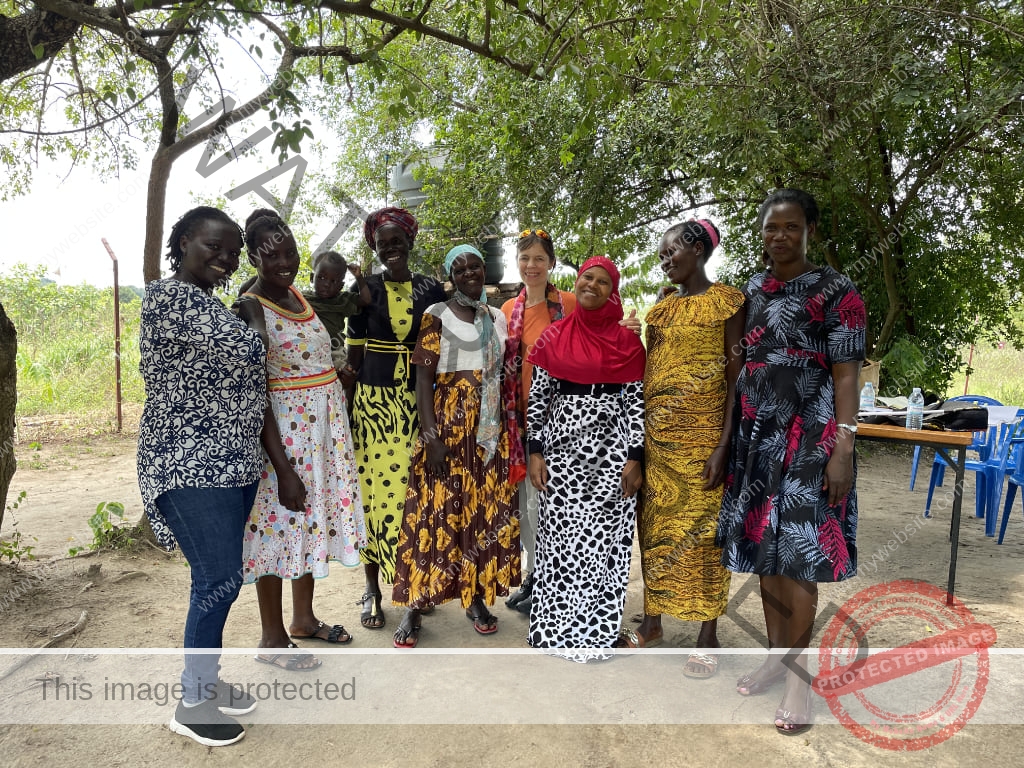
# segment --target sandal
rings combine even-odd
[[[778,733],[788,736],[793,736],[805,732],[813,726],[813,703],[811,698],[812,690],[808,687],[806,699],[806,709],[804,713],[795,713],[789,710],[777,709],[775,715],[775,726]]]
[[[646,638],[635,630],[630,628],[621,630],[618,637],[613,645],[616,648],[620,648],[637,649],[651,647],[661,644],[663,638],[663,634],[659,634],[650,638]]]
[[[402,619],[393,636],[393,644],[395,648],[406,649],[414,649],[418,644],[421,626],[418,622],[414,624],[413,621],[419,616],[418,612],[413,609],[408,609]]]
[[[717,656],[698,652],[694,652],[689,655],[683,669],[683,675],[689,678],[696,679],[707,679],[712,677],[717,673],[719,661]],[[705,668],[702,670],[693,668],[698,665]]]
[[[311,654],[307,653],[296,653],[289,656],[284,653],[278,653],[268,656],[263,656],[258,654],[253,658],[256,662],[273,666],[289,671],[309,671],[317,669],[322,665],[322,661]],[[290,643],[286,646],[290,649],[298,649],[297,645]],[[307,662],[310,660],[316,662],[309,666],[303,666],[303,662]],[[287,656],[282,662],[281,658]]]
[[[384,629],[386,621],[381,606],[382,595],[380,591],[372,592],[368,591],[357,601],[357,605],[362,605],[363,609],[360,615],[360,622],[363,627],[368,629],[375,630]]]
[[[737,692],[744,696],[755,696],[764,694],[784,680],[787,671],[783,667],[782,671],[775,675],[763,680],[754,677],[753,673],[745,675],[737,681]]]
[[[497,617],[490,613],[483,601],[483,599],[478,597],[473,602],[470,607],[466,609],[466,615],[469,620],[473,622],[473,628],[478,634],[485,635],[489,635],[498,632],[497,621]]]
[[[329,629],[323,621],[318,620],[317,625],[312,634],[308,635],[289,635],[294,639],[313,640],[317,640],[332,644],[339,644],[343,645],[351,642],[353,638],[345,629],[343,625],[333,625]],[[328,629],[328,633],[326,637],[317,634],[324,628]]]

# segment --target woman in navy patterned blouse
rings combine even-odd
[[[138,443],[138,475],[145,508],[159,542],[170,550],[177,542],[191,567],[192,585],[184,636],[184,648],[220,648],[228,612],[242,585],[242,533],[253,502],[263,464],[260,436],[266,402],[265,345],[259,334],[231,312],[211,292],[226,281],[238,267],[242,241],[241,229],[225,213],[210,207],[198,207],[185,214],[172,229],[168,244],[173,277],[149,283],[143,304],[140,335],[141,371],[147,392]],[[256,702],[218,679],[219,654],[186,654],[182,678],[182,697],[169,728],[210,747],[233,743],[245,736],[241,725],[228,716],[251,712]]]

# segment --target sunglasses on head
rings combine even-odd
[[[541,229],[527,229],[520,233],[519,239],[523,239],[532,235],[535,235],[543,239],[550,241],[552,238],[547,232]]]

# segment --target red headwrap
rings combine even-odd
[[[576,310],[567,317],[552,324],[542,333],[529,355],[529,362],[544,369],[555,378],[581,384],[622,384],[643,379],[646,359],[645,351],[637,334],[618,324],[623,317],[622,300],[618,290],[620,275],[614,264],[604,256],[594,256],[584,262],[579,271],[580,276],[593,267],[603,267],[611,277],[613,286],[611,296],[600,308],[588,310],[579,302]]]
[[[396,207],[386,207],[368,215],[364,224],[364,237],[371,250],[376,251],[375,236],[376,231],[382,226],[389,224],[395,225],[402,229],[411,241],[415,239],[418,229],[418,223],[413,215],[407,210]]]

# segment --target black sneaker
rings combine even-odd
[[[533,598],[532,594],[516,604],[514,608],[517,611],[528,616],[530,615],[532,607]]]
[[[219,712],[215,700],[209,699],[193,707],[186,707],[179,701],[174,715],[169,723],[169,729],[174,733],[186,736],[205,746],[213,747],[230,745],[242,739],[245,734],[244,728],[236,721]]]
[[[523,580],[520,589],[512,595],[507,598],[505,602],[507,607],[529,614],[529,606],[524,612],[520,606],[523,602],[529,600],[532,595],[534,583],[534,577],[532,571]]]
[[[238,716],[249,714],[256,708],[258,700],[250,695],[240,686],[219,680],[217,685],[216,694],[214,698],[220,712],[225,715]]]

